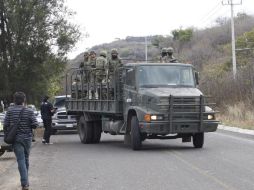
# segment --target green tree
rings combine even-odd
[[[253,63],[254,57],[254,29],[250,30],[252,31],[246,32],[244,34],[237,38],[236,44],[237,50],[238,48],[237,55],[237,61],[238,65],[243,66],[249,64],[249,63]]]
[[[71,24],[67,20],[73,13],[68,10],[64,5],[64,0],[24,0],[20,1],[14,0],[0,0],[0,71],[1,75],[0,84],[0,99],[6,98],[10,99],[14,91],[21,90],[27,93],[29,102],[41,99],[42,94],[55,93],[57,88],[58,80],[57,80],[64,70],[67,62],[66,53],[71,50],[79,38],[80,34],[78,26]]]
[[[189,42],[191,39],[193,35],[193,29],[189,28],[184,30],[182,29],[177,29],[172,31],[171,33],[173,36],[173,40],[177,40],[181,42]]]

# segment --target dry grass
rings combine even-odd
[[[250,107],[242,102],[241,102],[231,106],[226,106],[226,108],[224,112],[220,113],[220,114],[218,117],[219,120],[222,121],[223,124],[236,127],[247,129],[253,129],[254,131],[254,109]]]

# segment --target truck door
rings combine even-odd
[[[126,114],[129,108],[129,107],[134,105],[136,100],[136,81],[135,68],[131,67],[132,68],[126,68],[124,72],[123,78],[124,80],[123,97],[123,105],[124,113]]]

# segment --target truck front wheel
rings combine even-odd
[[[101,138],[101,134],[102,130],[101,121],[94,121],[93,132],[93,143],[99,143]]]
[[[78,127],[78,131],[80,138],[81,142],[85,144],[87,144],[92,143],[93,137],[93,132],[92,123],[88,121],[85,120],[84,116],[81,116],[79,120]]]
[[[195,148],[202,148],[204,143],[204,133],[196,133],[194,134],[193,135],[193,144]]]
[[[140,150],[142,145],[142,140],[139,128],[139,122],[137,118],[137,116],[132,116],[131,121],[131,145],[133,150]]]

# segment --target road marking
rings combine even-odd
[[[182,157],[181,158],[180,154],[173,150],[172,149],[173,156],[182,162],[189,167],[196,171],[200,174],[210,179],[221,186],[225,189],[230,190],[236,190],[236,189],[225,183],[219,179],[211,175],[210,175],[206,172],[200,168],[189,162]]]
[[[220,132],[217,132],[214,134],[226,137],[233,139],[244,141],[245,141],[251,144],[254,144],[254,140],[245,138],[232,135],[233,134],[228,134]]]
[[[224,125],[220,125],[219,124],[218,129],[222,129],[222,130],[234,132],[239,133],[245,134],[252,135],[254,136],[254,130],[246,129],[245,129],[234,127]]]

